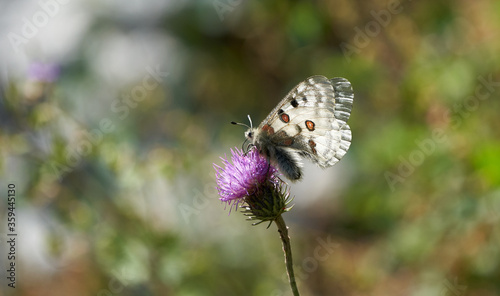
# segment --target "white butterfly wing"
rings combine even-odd
[[[351,140],[351,132],[347,122],[351,112],[354,95],[350,82],[343,78],[328,79],[323,76],[312,76],[302,82],[292,89],[261,124],[258,129],[259,131],[271,127],[273,132],[268,134],[269,141],[274,145],[289,152],[293,156],[297,154],[310,159],[321,167],[325,168],[333,165],[343,157],[349,148]]]

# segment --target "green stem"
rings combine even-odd
[[[299,292],[297,287],[294,273],[293,268],[292,256],[290,239],[288,235],[288,228],[285,223],[285,222],[280,214],[274,221],[277,225],[280,236],[282,241],[284,254],[285,256],[285,261],[289,280],[292,291],[294,296],[299,296]]]

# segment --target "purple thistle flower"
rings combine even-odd
[[[226,158],[221,158],[225,167],[223,170],[220,166],[213,164],[216,171],[217,187],[221,200],[230,204],[233,202],[239,203],[245,197],[254,194],[258,189],[260,184],[264,184],[268,178],[274,182],[277,178],[277,169],[273,166],[268,164],[266,158],[260,155],[256,149],[251,150],[245,155],[239,148],[231,149],[232,157],[231,162]]]
[[[225,167],[223,168],[215,164],[217,187],[221,201],[225,202],[231,206],[237,208],[241,201],[248,203],[247,211],[250,215],[251,219],[272,220],[285,211],[287,211],[286,206],[290,200],[285,184],[278,176],[278,169],[272,165],[269,164],[266,158],[258,153],[257,149],[251,149],[248,153],[244,154],[240,149],[236,148],[231,150],[232,155],[231,162],[225,157],[221,158]]]

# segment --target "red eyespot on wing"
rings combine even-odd
[[[274,133],[274,128],[269,125],[270,124],[266,124],[262,127],[262,131],[267,132],[268,135],[273,135]]]
[[[310,120],[306,120],[305,123],[306,126],[309,131],[314,131],[315,127],[315,123],[314,122]]]
[[[316,143],[312,140],[311,141],[310,139],[308,143],[311,149],[313,154],[317,154],[317,152],[315,148],[316,147]]]
[[[290,120],[289,116],[285,113],[282,113],[280,116],[281,121],[285,122],[283,123],[288,123]]]

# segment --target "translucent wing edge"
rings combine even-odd
[[[329,79],[334,89],[335,97],[335,109],[334,113],[335,117],[341,124],[341,126],[345,125],[350,116],[353,105],[354,93],[351,84],[347,79],[339,77]]]

